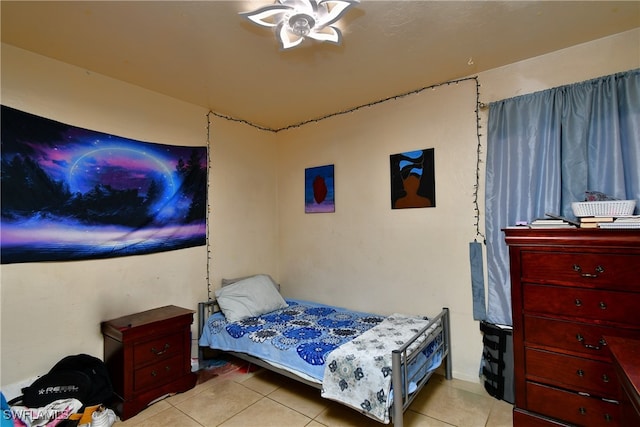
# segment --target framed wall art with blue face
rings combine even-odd
[[[429,149],[410,151],[390,156],[391,198],[391,208],[394,209],[436,207],[435,181],[434,148]]]

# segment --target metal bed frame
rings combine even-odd
[[[438,346],[413,375],[417,376],[423,366],[428,366],[435,355],[440,351],[443,359],[446,380],[452,379],[452,368],[450,340],[450,318],[449,309],[445,307],[437,316],[429,319],[429,323],[419,331],[401,347],[392,351],[392,388],[394,392],[393,404],[390,409],[390,417],[395,427],[403,427],[403,414],[429,380],[434,372],[430,372],[422,378],[415,378],[410,376],[408,368],[412,361],[435,339],[441,338]],[[299,376],[292,372],[277,367],[263,360],[244,353],[225,351],[225,353],[311,386],[318,389],[323,386],[319,383],[313,382]],[[198,339],[202,334],[204,325],[210,314],[219,310],[215,300],[198,303]],[[428,334],[426,339],[413,349],[412,344],[427,332],[434,324],[438,324],[436,328]],[[416,385],[416,390],[409,394],[409,384],[412,380]],[[203,350],[200,346],[199,359],[203,359]],[[407,379],[403,383],[403,378]]]

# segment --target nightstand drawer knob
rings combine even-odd
[[[583,377],[584,375],[584,371],[580,369],[578,369],[576,373],[579,377]]]
[[[154,347],[151,348],[151,352],[156,355],[161,355],[167,352],[170,347],[169,343],[165,344],[162,350],[158,350]]]
[[[581,407],[578,410],[578,412],[582,415],[586,415],[587,410],[585,409],[587,408]]]
[[[603,374],[602,377],[602,379],[604,383],[608,383],[609,382],[609,378],[607,374]]]
[[[606,303],[602,301],[599,303],[599,307],[603,310],[605,310],[607,307]]]
[[[158,372],[156,370],[152,370],[154,371],[151,371],[151,376],[156,377],[158,376]],[[165,368],[164,368],[166,372],[169,372],[171,368],[169,367],[171,366],[165,366]]]
[[[578,307],[582,306],[582,302],[581,300],[576,298],[575,301],[575,306]]]
[[[605,413],[604,418],[606,422],[610,422],[614,419],[613,418],[611,415],[607,414],[606,414]]]

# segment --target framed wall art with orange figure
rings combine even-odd
[[[391,198],[391,208],[394,209],[436,207],[435,186],[434,148],[427,149],[411,151],[398,154],[390,155]]]

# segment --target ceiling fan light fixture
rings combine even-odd
[[[348,9],[359,2],[359,0],[276,0],[275,4],[268,5],[251,12],[243,12],[239,14],[256,24],[268,28],[275,28],[275,33],[280,46],[284,50],[299,46],[307,37],[318,41],[324,41],[336,44],[340,44],[342,40],[342,33],[334,24],[345,14]]]

